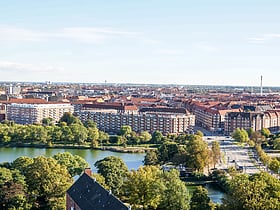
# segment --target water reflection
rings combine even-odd
[[[208,190],[208,194],[209,198],[213,201],[211,202],[218,203],[222,203],[222,199],[225,195],[225,194],[216,184],[212,183],[208,183],[202,186],[204,187]],[[199,185],[194,185],[190,186],[187,186],[188,189],[191,194],[192,194],[194,190],[195,190],[197,186],[201,186]]]
[[[122,158],[127,165],[129,169],[138,169],[143,163],[144,158],[145,154],[131,153],[120,153],[102,150],[79,149],[67,149],[47,148],[49,149],[41,148],[0,148],[0,162],[11,162],[17,158],[21,156],[34,157],[43,155],[49,157],[54,155],[58,153],[69,152],[74,155],[78,155],[85,159],[90,165],[93,170],[96,170],[94,166],[95,162],[104,158],[108,156],[116,156]]]

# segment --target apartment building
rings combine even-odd
[[[128,125],[132,127],[132,130],[136,132],[147,131],[151,133],[157,130],[164,134],[173,133],[180,133],[184,132],[194,125],[195,118],[194,115],[189,114],[185,109],[163,108],[143,108],[139,110],[136,106],[132,105],[116,104],[85,104],[84,109],[79,112],[78,114],[81,120],[84,121],[90,119],[96,122],[98,128],[106,132],[113,133],[117,133],[123,125]]]
[[[226,114],[225,121],[225,134],[229,135],[230,134],[237,128],[242,128],[246,130],[250,128],[251,128],[255,131],[259,131],[263,128],[267,128],[269,129],[273,132],[279,131],[280,127],[280,110],[265,110],[267,111],[259,112],[230,112]]]
[[[214,102],[212,103],[206,102],[208,103],[197,103],[192,107],[195,117],[196,115],[196,125],[197,125],[206,129],[213,132],[223,132],[224,128],[225,117],[226,113],[234,111],[236,111],[239,109],[233,109],[228,107],[228,104],[222,104],[218,102]]]
[[[263,124],[265,128],[269,128],[272,132],[278,132],[280,128],[280,109],[276,110],[266,110],[264,113],[264,120]]]
[[[59,121],[59,120],[63,115],[66,112],[74,113],[74,108],[71,104],[67,103],[54,103],[46,102],[45,100],[37,99],[16,99],[9,101],[6,106],[6,111],[7,119],[19,124],[26,124],[41,123],[44,118],[51,118],[55,121]]]
[[[6,105],[0,103],[0,122],[6,119]]]

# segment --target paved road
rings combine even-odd
[[[210,146],[212,141],[219,141],[222,154],[222,163],[217,165],[216,167],[220,169],[226,169],[231,166],[232,166],[239,169],[244,173],[252,174],[260,172],[260,170],[265,170],[265,167],[259,162],[255,159],[255,155],[252,149],[248,146],[242,146],[237,144],[233,139],[225,137],[226,136],[221,137],[221,136],[207,136],[203,138],[208,142]]]

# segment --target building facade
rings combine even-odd
[[[230,112],[226,114],[225,121],[225,134],[229,135],[230,134],[236,129],[238,128],[242,128],[246,130],[250,128],[251,128],[255,131],[259,131],[263,128],[267,128],[271,130],[273,132],[278,132],[280,128],[280,110],[267,110],[263,112]]]
[[[231,109],[225,106],[221,105],[215,105],[211,106],[207,105],[199,104],[194,106],[193,111],[196,118],[196,125],[197,125],[206,129],[210,131],[215,132],[221,133],[224,132],[225,126],[225,117],[226,113],[238,110],[236,109]]]
[[[100,130],[110,133],[115,133],[119,132],[121,127],[125,125],[131,126],[132,130],[136,132],[148,131],[148,132],[152,133],[157,130],[164,134],[173,133],[181,133],[187,131],[190,127],[194,126],[195,119],[194,115],[189,114],[186,110],[179,109],[159,108],[154,108],[148,109],[148,108],[137,110],[137,107],[132,108],[124,107],[118,108],[117,106],[113,107],[106,106],[102,107],[88,109],[88,105],[87,108],[79,112],[78,115],[83,122],[89,119],[93,120],[97,125]]]
[[[9,103],[11,104],[7,104],[6,111],[7,116],[7,120],[13,121],[18,124],[26,124],[41,123],[44,118],[51,118],[55,121],[57,122],[62,117],[64,113],[68,112],[72,113],[74,112],[74,108],[71,104],[65,103],[45,103],[41,104],[31,103]]]

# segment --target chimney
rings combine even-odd
[[[91,177],[92,173],[91,168],[85,168],[84,173]]]

